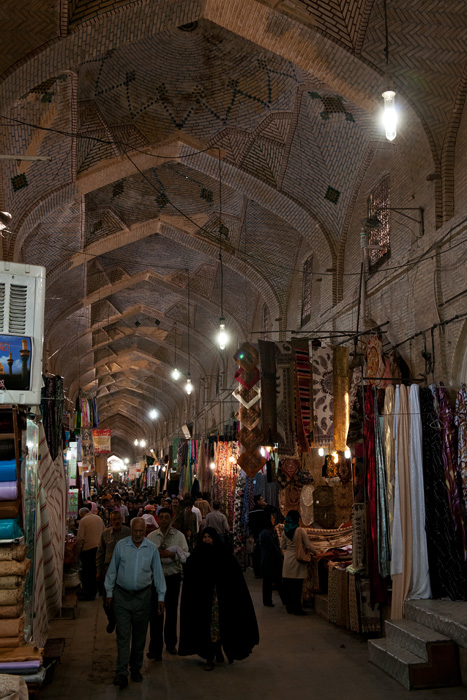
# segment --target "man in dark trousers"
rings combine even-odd
[[[107,595],[106,604],[114,606],[117,636],[117,664],[116,673],[113,683],[122,689],[128,685],[128,665],[132,681],[141,683],[142,677],[141,671],[147,632],[151,611],[152,585],[156,588],[158,601],[157,606],[159,615],[163,613],[166,585],[157,547],[145,537],[146,526],[143,518],[134,518],[130,524],[131,536],[121,540],[116,544],[114,552],[105,580],[105,587]]]
[[[254,506],[249,513],[248,523],[250,534],[253,536],[255,544],[253,555],[253,564],[254,574],[256,578],[261,578],[262,574],[261,569],[261,553],[258,541],[260,531],[263,527],[264,519],[264,511],[267,505],[267,504],[262,495],[254,495]]]
[[[80,520],[77,535],[77,555],[81,560],[82,593],[81,598],[84,600],[94,600],[97,592],[96,569],[96,558],[98,547],[102,533],[104,529],[104,524],[102,520],[99,516],[92,514],[88,508],[81,508],[79,511]]]
[[[178,606],[181,583],[182,564],[179,553],[172,551],[176,547],[188,554],[188,546],[184,534],[172,527],[172,510],[168,508],[162,508],[159,512],[159,529],[149,534],[148,539],[155,544],[158,548],[167,587],[165,599],[165,625],[163,615],[158,614],[156,598],[153,591],[153,600],[150,623],[150,642],[147,657],[156,661],[161,660],[164,641],[168,653],[173,655],[177,654],[177,630]]]
[[[104,610],[108,619],[107,632],[112,633],[115,628],[115,619],[113,607],[109,607],[106,603],[106,598],[104,586],[104,580],[113,555],[116,544],[120,540],[130,536],[130,528],[123,525],[123,520],[120,511],[117,510],[110,513],[110,519],[111,527],[104,530],[102,534],[96,557],[97,571],[97,577],[99,592],[103,595],[104,601]]]

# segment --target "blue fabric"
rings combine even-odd
[[[14,460],[0,461],[0,481],[16,481],[16,459],[12,459]]]
[[[0,540],[8,540],[18,538],[23,536],[23,533],[16,519],[4,519],[0,521]]]
[[[145,538],[137,548],[130,536],[119,541],[116,546],[105,579],[105,587],[108,597],[113,597],[113,591],[116,584],[127,591],[137,591],[145,588],[153,583],[157,591],[159,602],[164,600],[166,589],[166,584],[160,560],[158,549],[152,542]]]

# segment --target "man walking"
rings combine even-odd
[[[115,619],[113,607],[107,605],[104,584],[104,580],[113,555],[115,547],[118,541],[130,536],[130,528],[123,525],[123,520],[120,512],[117,510],[110,513],[110,519],[111,527],[104,530],[102,534],[96,557],[97,573],[97,579],[99,591],[103,596],[104,602],[104,610],[108,619],[107,632],[112,633],[115,628]]]
[[[131,536],[121,540],[116,544],[114,552],[105,580],[105,587],[107,595],[106,604],[114,606],[117,636],[117,668],[113,683],[122,689],[128,685],[128,665],[132,681],[142,682],[141,670],[148,626],[151,610],[152,584],[156,588],[158,613],[163,615],[166,584],[157,547],[145,537],[146,524],[142,518],[134,518],[130,524]]]
[[[97,551],[101,536],[104,529],[104,524],[102,520],[99,516],[92,514],[88,508],[81,508],[79,511],[80,520],[77,535],[77,557],[79,556],[81,560],[82,593],[81,600],[94,600],[97,592],[96,572],[96,559]]]
[[[172,511],[168,508],[162,508],[159,512],[159,529],[149,534],[148,539],[155,544],[158,548],[166,583],[165,610],[165,625],[163,615],[158,614],[157,603],[154,593],[150,621],[150,642],[147,657],[156,660],[161,660],[164,640],[168,654],[176,655],[177,635],[178,603],[180,591],[182,567],[179,553],[172,551],[177,547],[184,552],[188,553],[188,546],[184,534],[172,527]]]
[[[213,511],[207,514],[205,521],[205,526],[214,528],[219,535],[223,543],[226,544],[227,536],[230,531],[229,525],[226,516],[220,511],[221,503],[217,500],[213,502]]]
[[[250,510],[249,514],[248,523],[250,534],[253,535],[255,545],[253,555],[253,565],[254,573],[256,578],[261,578],[262,574],[261,569],[261,552],[258,540],[260,532],[263,526],[264,518],[264,511],[267,505],[265,500],[262,495],[254,495],[254,508]]]

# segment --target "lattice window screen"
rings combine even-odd
[[[370,272],[375,270],[386,260],[390,258],[390,185],[389,176],[385,176],[373,189],[368,198],[368,217],[376,215],[383,225],[379,228],[370,229],[368,237],[368,241],[370,245],[380,245],[385,247],[380,250],[369,250],[369,264]]]
[[[301,322],[302,326],[310,320],[312,308],[312,279],[313,257],[311,254],[304,263],[303,270],[302,293],[302,309]]]

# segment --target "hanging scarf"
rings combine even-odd
[[[284,532],[288,539],[292,540],[294,536],[296,530],[299,526],[299,522],[295,519],[293,519],[288,515],[285,520],[284,527]]]

